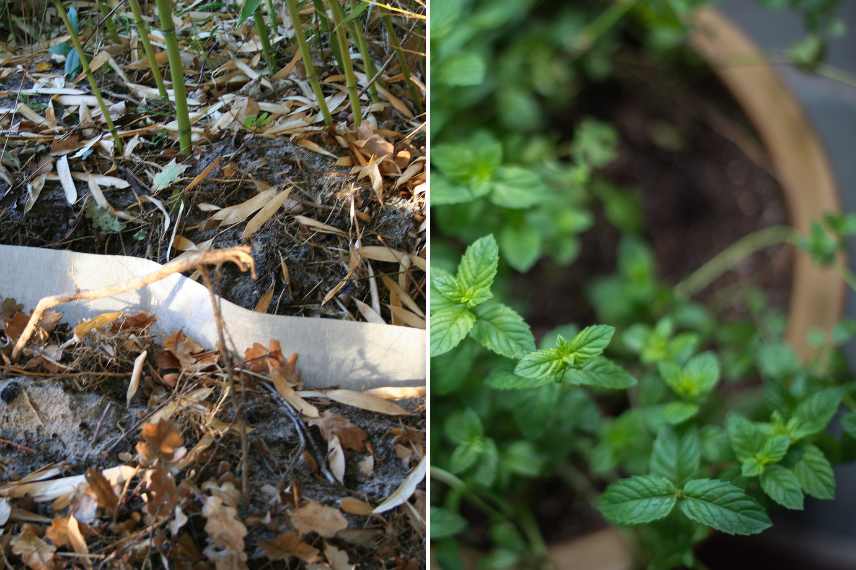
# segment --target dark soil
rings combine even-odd
[[[589,115],[608,122],[619,131],[619,157],[602,172],[611,183],[639,191],[644,217],[643,239],[654,249],[659,277],[667,284],[675,284],[743,236],[766,227],[790,223],[782,188],[772,174],[766,153],[736,103],[718,82],[710,76],[681,73],[679,82],[673,70],[637,62],[615,80],[593,86],[575,107],[569,123]],[[538,334],[570,322],[592,322],[597,318],[586,296],[586,287],[597,277],[615,273],[620,232],[606,220],[600,203],[595,203],[595,225],[582,235],[580,256],[569,269],[542,262],[520,280],[514,294],[528,300],[527,316]],[[775,247],[752,255],[734,271],[723,275],[697,297],[705,303],[726,296],[725,314],[740,313],[739,300],[729,292],[756,287],[765,293],[771,308],[786,310],[792,281],[793,255],[788,247]],[[533,282],[541,283],[536,296],[528,285]]]

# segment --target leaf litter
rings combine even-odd
[[[99,23],[96,3],[78,6],[74,17],[87,41],[90,63],[124,143],[122,153],[114,156],[115,146],[83,74],[66,73],[76,67],[66,32],[52,6],[39,12],[13,9],[9,16],[14,28],[0,48],[0,127],[4,144],[0,160],[0,243],[144,257],[163,264],[189,252],[250,244],[260,278],[255,281],[228,269],[219,294],[239,305],[278,314],[313,316],[422,327],[425,301],[425,189],[424,3],[407,0],[366,6],[358,19],[377,73],[374,97],[362,59],[355,60],[363,117],[359,129],[348,106],[345,81],[333,53],[332,35],[321,33],[326,16],[316,13],[311,2],[303,3],[302,14],[334,126],[325,128],[298,53],[291,21],[282,14],[270,35],[282,67],[270,73],[250,21],[239,26],[241,2],[193,4],[174,13],[185,72],[194,143],[192,156],[178,154],[173,104],[161,101],[134,26],[119,26],[119,43]],[[154,26],[149,35],[162,71],[166,63],[163,34]],[[127,2],[108,2],[115,8],[111,20],[120,24],[133,22]],[[402,304],[400,293],[388,290],[384,275],[397,282],[420,311]],[[411,81],[405,80],[395,46],[400,41],[407,59]],[[388,18],[399,37],[391,42],[385,22]],[[362,247],[389,252],[362,256]],[[146,13],[150,26],[158,21],[153,13]]]
[[[425,568],[425,428],[424,399],[414,398],[393,402],[386,397],[343,389],[319,391],[303,390],[298,355],[290,354],[275,341],[257,343],[240,356],[203,348],[184,330],[159,336],[153,316],[133,311],[107,313],[81,323],[62,323],[58,313],[47,311],[20,356],[13,360],[12,349],[31,317],[24,308],[7,298],[0,306],[0,552],[10,564],[35,569],[86,568],[136,568],[163,563],[234,569],[270,567],[272,561],[287,561],[292,568]],[[323,475],[332,469],[338,471],[332,482]]]

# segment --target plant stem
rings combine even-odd
[[[361,108],[357,86],[356,77],[354,73],[353,64],[349,54],[347,28],[344,22],[344,15],[343,10],[338,0],[326,0],[330,7],[334,22],[336,35],[343,66],[350,103],[354,117],[355,128],[359,128],[361,121]]]
[[[319,22],[318,26],[321,32],[330,38],[329,42],[334,56],[340,69],[343,69],[342,61],[335,41],[332,37],[332,29],[331,24],[325,10],[322,0],[313,0],[315,11]],[[322,34],[318,33],[318,44],[319,50],[322,46]]]
[[[354,21],[351,24],[351,32],[355,39],[359,51],[363,60],[364,72],[369,80],[373,78],[377,75],[377,69],[371,56],[365,37],[360,29],[358,22]],[[368,88],[371,99],[374,102],[379,101],[375,82],[371,82]]]
[[[99,87],[89,66],[89,61],[80,42],[79,38],[72,25],[64,8],[61,0],[52,0],[55,6],[68,31],[73,46],[78,54],[82,68],[108,127],[112,135],[114,143],[114,151],[121,153],[123,148],[122,141],[114,124],[108,109],[104,101]]]
[[[156,55],[149,39],[149,29],[145,21],[142,16],[142,12],[138,0],[128,0],[128,4],[130,5],[137,28],[151,72],[158,89],[161,98],[165,101],[169,99],[167,90],[159,67],[157,63]]]
[[[175,100],[175,109],[178,126],[178,133],[181,153],[185,153],[191,151],[191,127],[189,117],[184,80],[184,72],[179,50],[172,14],[171,0],[157,0],[157,7],[162,29],[164,35],[169,62]]]
[[[675,293],[680,296],[690,297],[702,290],[724,273],[732,269],[746,258],[760,250],[776,245],[793,242],[796,236],[795,231],[789,226],[771,226],[745,236],[715,256],[675,286]]]
[[[297,0],[287,0],[287,6],[294,30],[306,74],[311,87],[318,101],[325,123],[328,127],[332,126],[333,122],[322,91],[317,71],[312,61],[311,53],[305,38],[303,27],[300,16]]]
[[[276,60],[270,41],[267,26],[264,20],[260,9],[256,9],[253,16],[255,29],[261,41],[263,55],[268,65],[269,69],[273,74],[276,70]]]
[[[532,553],[536,559],[539,568],[545,569],[552,569],[553,565],[550,561],[548,555],[548,550],[540,530],[532,513],[529,509],[524,507],[518,514],[519,523],[530,544]]]
[[[503,519],[512,520],[510,509],[509,509],[497,499],[492,499],[497,503],[496,507],[492,506],[480,496],[462,480],[453,474],[438,467],[432,466],[430,469],[430,478],[444,483],[453,489],[468,497],[471,502],[482,510],[487,514]]]
[[[405,54],[402,49],[399,39],[395,31],[394,24],[389,14],[383,13],[382,18],[386,29],[390,44],[396,52],[397,57],[401,74],[407,85],[409,92],[415,104],[421,100],[421,95],[418,89],[411,79],[412,72]]]

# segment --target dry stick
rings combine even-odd
[[[165,40],[174,92],[176,117],[178,125],[178,132],[181,152],[185,153],[191,151],[191,128],[187,103],[183,68],[174,23],[172,17],[171,0],[157,0],[158,13]]]
[[[383,13],[382,16],[389,40],[390,44],[397,55],[398,60],[401,73],[406,83],[411,96],[416,104],[421,99],[421,95],[417,87],[411,80],[412,72],[403,50],[399,39],[395,31],[394,24],[391,18],[387,13]]]
[[[338,0],[326,0],[330,7],[334,22],[336,35],[340,54],[346,79],[346,83],[350,102],[354,118],[355,128],[359,128],[361,121],[361,108],[357,86],[356,78],[354,73],[353,64],[349,52],[347,27],[344,21],[344,15],[343,10]]]
[[[108,297],[132,290],[140,289],[176,273],[181,273],[207,265],[218,265],[229,262],[233,263],[242,271],[250,270],[255,280],[255,268],[249,247],[244,246],[220,250],[206,251],[194,256],[174,261],[164,266],[157,271],[142,277],[136,278],[123,284],[111,286],[100,289],[79,291],[75,293],[50,296],[41,299],[35,308],[25,328],[16,343],[12,353],[12,361],[16,360],[31,337],[45,312],[54,307],[76,301],[98,299]]]
[[[146,56],[151,71],[159,92],[160,96],[163,100],[168,101],[168,93],[161,74],[154,50],[149,39],[149,30],[147,25],[142,16],[142,12],[138,0],[128,0]]]
[[[224,361],[227,372],[230,394],[235,395],[235,380],[233,374],[232,354],[227,348],[225,338],[225,326],[218,297],[216,295],[207,270],[203,267],[199,269],[205,285],[208,289],[216,324],[218,336],[217,348]],[[242,454],[241,463],[241,479],[243,500],[248,500],[249,492],[248,443],[245,420],[243,416],[245,391],[242,381],[240,402],[236,403],[236,417],[240,424],[240,434]]]
[[[61,0],[52,0],[55,6],[68,31],[73,46],[78,54],[82,67],[107,125],[112,135],[115,149],[118,153],[122,152],[123,144],[106,105],[102,97],[101,93],[94,76],[89,66],[89,61],[84,51],[77,34],[72,25],[64,8]]]
[[[326,125],[330,128],[333,123],[332,118],[324,97],[317,71],[312,61],[311,52],[306,41],[298,7],[297,0],[287,0],[287,6],[294,30],[306,74],[311,87],[317,99]]]

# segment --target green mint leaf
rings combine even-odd
[[[454,276],[447,272],[437,268],[432,268],[431,283],[433,291],[440,294],[446,299],[455,303],[460,303],[461,296],[457,281]]]
[[[647,476],[637,476],[620,480],[609,486],[598,502],[598,508],[609,522],[619,525],[634,525],[647,523],[665,518],[673,509],[677,501],[677,489],[673,483],[664,477],[651,475]]]
[[[791,430],[791,435],[795,440],[819,433],[825,429],[840,406],[844,391],[838,388],[830,388],[816,393],[799,404],[792,417],[792,421],[795,425]]]
[[[477,319],[475,325],[470,332],[471,336],[486,348],[502,356],[514,359],[520,358],[527,353],[535,350],[535,341],[528,325],[515,311],[503,304],[497,302],[489,301],[478,306],[474,310]]]
[[[754,458],[756,454],[761,450],[765,443],[765,438],[762,432],[755,424],[744,417],[737,415],[731,415],[727,418],[726,425],[728,436],[735,454],[740,461],[744,462]]]
[[[750,535],[759,533],[771,526],[771,522],[763,507],[738,487],[726,481],[706,479],[689,480],[683,487],[683,498],[680,502],[680,509],[689,519],[728,534]]]
[[[498,473],[499,459],[499,455],[496,444],[492,439],[487,438],[483,440],[483,448],[476,467],[470,476],[472,480],[486,487],[490,487],[494,482]]]
[[[459,204],[473,201],[489,193],[491,187],[486,184],[479,184],[471,185],[460,182],[453,182],[448,178],[438,173],[431,173],[430,201],[432,206]]]
[[[467,521],[460,515],[449,510],[439,507],[431,506],[430,513],[431,518],[430,531],[432,540],[436,540],[453,536],[464,530],[467,526]]]
[[[538,452],[533,444],[527,441],[517,441],[508,446],[503,454],[502,465],[511,472],[520,475],[530,477],[535,477],[539,475],[544,461],[542,457]]]
[[[444,395],[452,393],[459,389],[465,382],[480,350],[479,345],[472,341],[463,341],[456,350],[451,351],[439,357],[432,357],[431,363],[431,391],[439,395]]]
[[[559,380],[565,372],[567,365],[563,359],[563,354],[558,348],[548,348],[529,353],[522,358],[518,363],[514,373],[525,378],[538,379],[547,379],[553,381]]]
[[[651,474],[664,477],[678,484],[682,484],[686,480],[692,477],[700,469],[701,455],[701,447],[698,433],[694,430],[689,431],[681,437],[677,436],[673,429],[668,427],[661,429],[655,441],[650,463]]]
[[[534,225],[525,222],[505,225],[499,233],[499,244],[504,258],[512,268],[520,272],[526,272],[535,264],[541,255],[543,244],[543,238],[540,229]]]
[[[723,462],[733,457],[731,445],[726,431],[718,426],[709,425],[701,429],[700,436],[702,454],[705,460],[712,463],[718,463]]]
[[[512,409],[512,415],[516,424],[522,435],[528,439],[533,440],[543,435],[552,424],[559,405],[560,395],[560,387],[556,382],[532,389],[520,391],[513,393],[515,405]],[[585,413],[581,412],[578,416],[582,417]],[[570,416],[571,411],[564,412]],[[581,393],[583,391],[573,391]]]
[[[492,372],[488,377],[486,382],[490,387],[500,390],[515,390],[536,388],[550,384],[555,383],[555,379],[548,376],[540,378],[528,378],[515,374],[513,370],[500,369]]]
[[[654,406],[649,409],[650,419],[655,425],[660,426],[664,424],[669,425],[680,425],[695,416],[700,410],[699,405],[690,403],[676,401],[658,406]]]
[[[615,331],[614,327],[606,325],[595,325],[584,328],[569,342],[560,342],[557,347],[561,352],[566,363],[570,366],[578,367],[582,366],[587,362],[601,355],[611,341]]]
[[[435,310],[432,306],[430,334],[431,354],[434,357],[442,355],[456,347],[467,335],[474,325],[476,320],[476,316],[465,307],[457,305],[452,305]]]
[[[455,473],[463,473],[479,462],[485,450],[486,440],[482,438],[464,442],[458,445],[454,450],[449,461],[449,469]]]
[[[820,449],[813,445],[806,445],[802,451],[802,456],[793,468],[793,470],[806,494],[821,500],[830,500],[834,498],[836,487],[834,472],[832,466]]]
[[[586,385],[609,389],[626,389],[637,384],[637,380],[622,367],[603,357],[598,357],[589,361],[581,368],[567,369],[564,375],[564,381],[576,385]]]
[[[605,123],[591,119],[586,119],[575,128],[571,151],[575,159],[588,164],[593,168],[598,168],[604,166],[613,160],[616,154],[618,134],[612,127]]]
[[[798,478],[793,471],[779,465],[773,465],[765,470],[760,480],[761,486],[764,492],[775,502],[789,509],[800,510],[804,509],[804,498],[800,482]]]
[[[665,370],[664,379],[671,388],[680,396],[690,399],[697,399],[705,396],[711,392],[719,381],[720,371],[718,360],[713,353],[707,352],[690,359],[682,370],[676,371],[676,365],[669,363],[664,363],[660,365],[661,375]]]
[[[474,307],[486,301],[492,297],[490,290],[496,275],[498,267],[498,246],[495,239],[491,234],[477,240],[469,246],[464,254],[458,267],[457,278],[457,283],[460,294],[460,301],[470,307]]]
[[[481,84],[484,80],[486,72],[486,63],[484,57],[475,53],[471,53],[462,52],[445,59],[442,66],[439,66],[436,80],[440,83],[452,86],[475,86]]]
[[[513,166],[504,166],[497,170],[492,186],[491,201],[498,206],[506,208],[517,209],[528,208],[542,201],[545,196],[543,182],[538,174],[525,168]]]
[[[799,361],[794,351],[786,343],[782,343],[767,344],[763,345],[758,351],[758,363],[762,373],[766,377],[776,379],[780,379],[792,374],[800,368]]]
[[[849,412],[842,417],[841,421],[841,425],[844,432],[850,437],[856,439],[856,412]]]
[[[477,413],[469,408],[449,416],[445,423],[445,428],[446,434],[454,443],[462,443],[480,438],[484,435],[483,427],[480,419]]]

